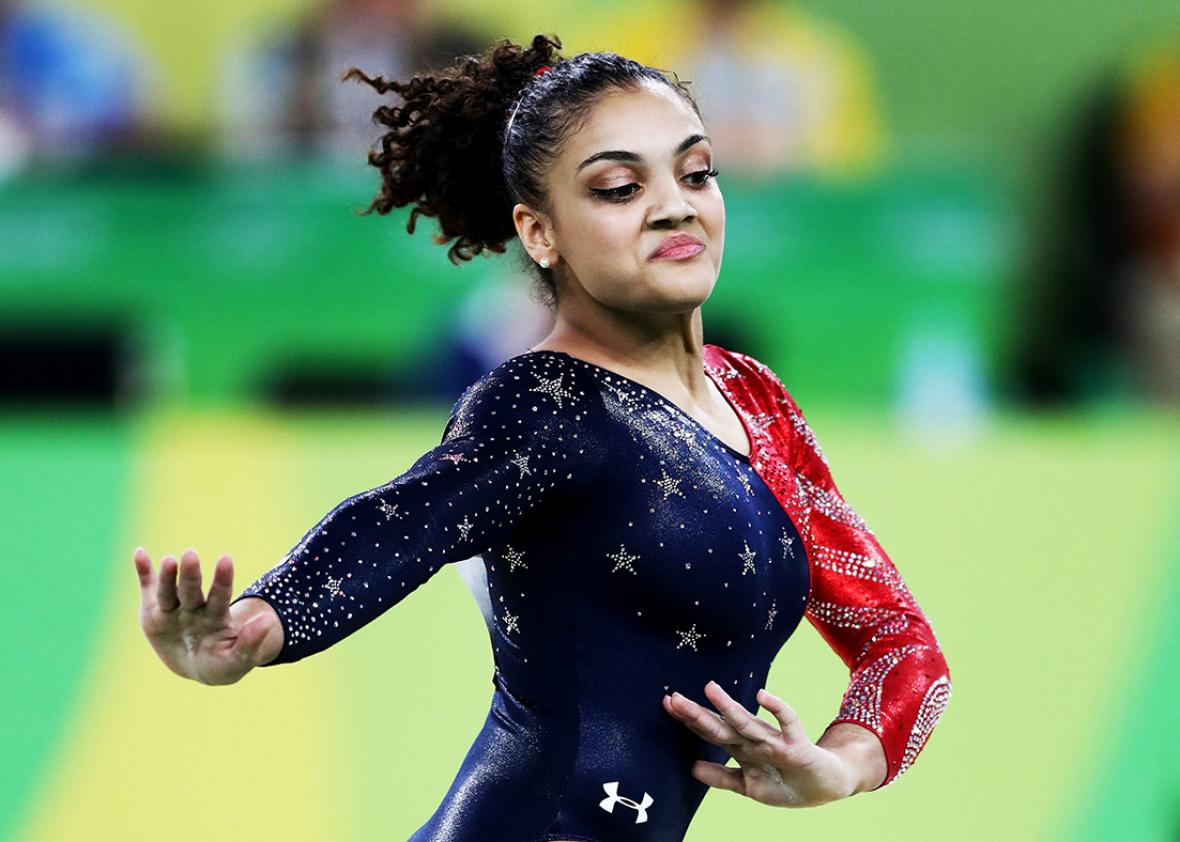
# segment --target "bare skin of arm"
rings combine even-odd
[[[215,564],[212,581],[207,595],[203,593],[200,560],[194,548],[185,549],[179,560],[169,554],[161,558],[159,571],[154,570],[147,552],[139,546],[132,556],[140,586],[141,600],[139,615],[141,629],[160,660],[176,674],[204,684],[215,685],[235,683],[256,666],[267,663],[277,656],[282,647],[283,633],[279,617],[267,602],[259,598],[244,599],[231,606],[233,579],[233,561],[229,555],[222,555]]]

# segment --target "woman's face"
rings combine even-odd
[[[699,117],[677,93],[658,83],[645,83],[634,89],[609,91],[599,99],[582,128],[567,139],[546,177],[553,217],[533,227],[534,243],[549,243],[530,250],[534,257],[549,256],[558,278],[561,296],[588,297],[610,308],[664,313],[691,311],[709,297],[719,274],[723,252],[725,210],[721,192],[712,175],[712,150]],[[696,240],[660,256],[655,252],[671,238],[687,236]]]

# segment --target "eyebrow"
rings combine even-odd
[[[593,162],[604,159],[637,162],[642,160],[642,156],[630,151],[620,150],[606,150],[591,155],[579,164],[576,171],[580,171]],[[693,134],[688,137],[677,146],[673,154],[679,155],[695,144],[703,140],[712,142],[708,136],[701,134]]]

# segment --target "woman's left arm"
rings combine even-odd
[[[783,806],[812,806],[888,785],[913,764],[946,708],[952,691],[949,669],[932,626],[870,528],[845,501],[833,481],[825,454],[794,400],[767,366],[745,355],[735,354],[754,367],[777,404],[774,435],[788,459],[775,467],[771,485],[797,526],[809,560],[811,583],[805,615],[851,672],[837,715],[817,742],[812,742],[788,703],[761,689],[757,701],[777,718],[778,728],[748,710],[712,681],[704,691],[717,710],[710,710],[679,694],[664,697],[665,709],[706,740],[724,747],[741,764],[739,769],[701,760],[693,773],[708,785],[733,790],[763,802]]]
[[[801,534],[811,565],[811,588],[805,615],[850,670],[850,679],[838,713],[819,743],[840,753],[855,764],[863,780],[878,779],[869,789],[884,787],[913,764],[947,706],[952,689],[949,670],[934,629],[873,532],[843,498],[833,480],[825,454],[796,403],[771,373],[778,387],[780,405],[792,428],[791,466],[794,477],[793,507],[803,515]],[[883,777],[870,745],[875,738],[886,763]]]

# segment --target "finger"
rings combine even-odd
[[[811,743],[802,723],[795,711],[782,699],[770,693],[763,688],[759,690],[757,697],[760,705],[772,713],[782,728],[782,735],[787,742],[801,741]]]
[[[734,791],[745,795],[745,778],[741,768],[733,768],[709,761],[697,760],[692,768],[693,775],[702,782],[712,787]]]
[[[735,730],[745,738],[756,743],[766,743],[779,737],[779,730],[748,710],[740,703],[735,700],[714,680],[705,685],[705,693]]]
[[[150,558],[144,548],[141,546],[136,548],[133,554],[133,563],[135,567],[141,590],[151,587],[153,583],[154,573]]]
[[[179,605],[176,580],[178,565],[176,558],[169,554],[161,558],[160,567],[157,582],[157,604],[160,610],[164,612],[174,611]]]
[[[178,593],[181,607],[190,610],[200,609],[204,602],[202,591],[200,563],[198,555],[194,549],[190,547],[183,552],[180,559]]]
[[[716,713],[706,709],[679,693],[675,692],[670,696],[664,696],[665,708],[679,719],[695,733],[709,741],[726,748],[744,742],[743,738],[725,721]]]
[[[206,604],[206,609],[209,614],[216,617],[224,615],[227,611],[232,596],[233,570],[232,557],[228,554],[223,554],[218,560],[214,568],[213,577]]]

